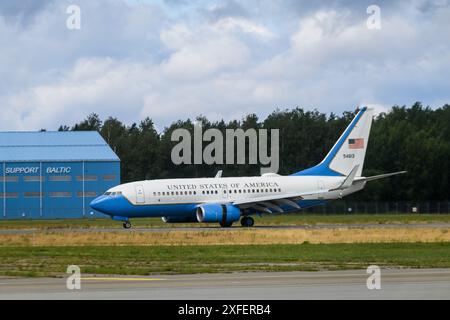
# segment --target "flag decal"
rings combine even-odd
[[[349,139],[348,141],[349,149],[363,149],[364,147],[364,139],[362,138],[358,138],[354,139]]]

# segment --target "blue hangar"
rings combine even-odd
[[[0,219],[44,219],[67,218],[100,217],[105,216],[89,208],[89,203],[108,189],[120,183],[120,160],[98,132],[0,132]]]

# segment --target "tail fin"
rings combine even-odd
[[[355,176],[361,176],[367,147],[368,143],[370,130],[373,117],[373,109],[369,109],[364,106],[358,113],[337,141],[324,159],[317,166],[292,174],[295,175],[316,175],[339,176],[347,176],[351,173],[352,169],[358,166]]]

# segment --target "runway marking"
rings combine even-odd
[[[167,279],[157,278],[131,278],[111,277],[83,277],[85,278],[81,278],[81,280],[89,280],[110,281],[163,281]]]

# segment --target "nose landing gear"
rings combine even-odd
[[[254,224],[254,219],[252,217],[248,216],[246,216],[242,217],[242,218],[240,222],[241,222],[241,226],[244,227],[252,227]]]
[[[126,229],[130,229],[132,225],[131,224],[129,221],[127,221],[123,223],[123,228]]]

